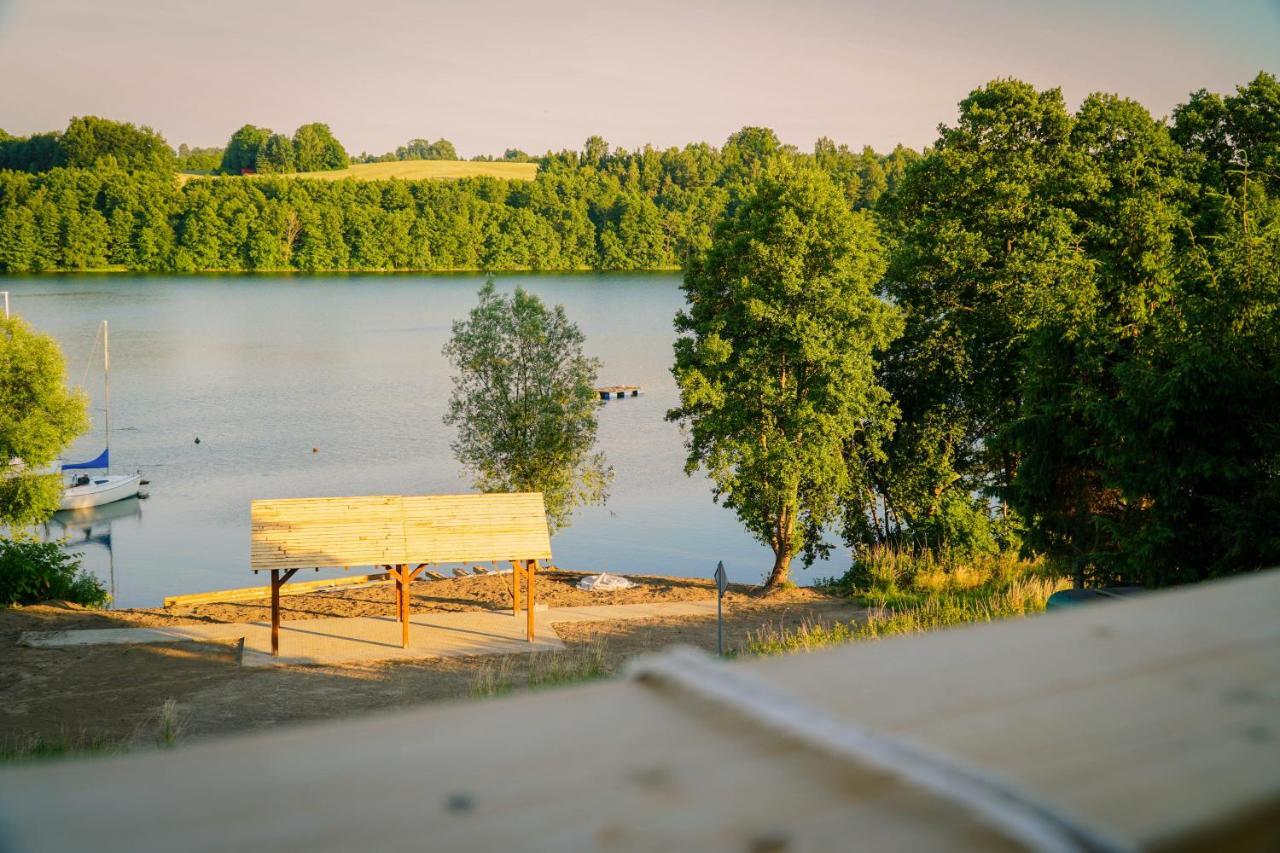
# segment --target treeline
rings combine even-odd
[[[115,267],[138,271],[359,270],[488,270],[655,269],[678,267],[690,250],[708,242],[710,224],[764,158],[780,153],[798,156],[766,129],[745,128],[720,148],[704,144],[669,149],[611,150],[602,138],[592,137],[583,149],[541,157],[539,174],[533,182],[470,178],[453,181],[302,181],[285,178],[212,177],[178,185],[171,171],[128,168],[101,158],[90,168],[57,167],[41,172],[0,171],[0,270],[11,273]],[[884,156],[867,149],[856,152],[823,140],[815,157],[837,179],[851,206],[869,207],[902,176],[916,153],[902,148]],[[251,151],[256,165],[275,135],[255,127],[223,153],[223,169],[247,160]]]
[[[355,162],[367,163],[378,162],[388,162],[412,160],[456,160],[460,159],[454,145],[447,139],[441,138],[432,143],[426,139],[414,139],[392,152],[381,155],[371,155],[363,153],[355,158]]]
[[[172,173],[177,165],[175,153],[160,134],[148,127],[87,116],[72,118],[65,131],[32,134],[28,137],[14,137],[0,130],[0,170],[14,170],[34,173],[49,171],[56,168],[118,168],[128,171],[153,171]]]
[[[244,125],[232,135],[223,153],[219,168],[221,174],[281,174],[345,169],[350,163],[348,154],[325,123],[311,123],[299,127],[292,137],[253,125]]]

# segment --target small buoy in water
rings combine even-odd
[[[194,441],[195,444],[200,444],[201,442],[199,437],[197,436]]]

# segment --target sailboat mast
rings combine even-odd
[[[110,475],[110,457],[109,452],[110,446],[111,424],[110,381],[109,329],[108,321],[104,320],[102,324],[103,330],[104,362],[104,394],[107,460],[106,473]]]

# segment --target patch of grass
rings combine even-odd
[[[876,607],[863,622],[807,623],[792,629],[772,625],[750,635],[740,652],[751,655],[771,655],[810,650],[857,641],[925,632],[962,624],[988,622],[1043,612],[1049,596],[1068,585],[1066,581],[1047,577],[1027,577],[1013,581],[1006,588],[998,589],[988,586],[954,592],[913,593],[897,596],[905,605]]]
[[[965,554],[948,550],[918,552],[897,550],[890,548],[872,548],[862,553],[843,577],[828,584],[828,590],[858,598],[864,606],[897,609],[921,605],[938,596],[948,596],[977,603],[1010,591],[1024,582],[1044,580],[1056,583],[1061,576],[1054,566],[1041,558],[1025,559],[1010,551],[988,554]]]
[[[607,646],[602,640],[588,644],[575,646],[563,652],[529,654],[528,669],[523,674],[524,686],[530,688],[545,688],[600,679],[611,675],[607,662]],[[471,698],[488,698],[505,695],[514,691],[517,687],[516,660],[512,655],[485,661],[473,679],[469,693]]]
[[[75,733],[65,733],[57,737],[48,737],[36,735],[0,742],[0,764],[25,762],[76,757],[91,754],[108,754],[124,751],[125,744],[102,735],[81,730]]]
[[[176,700],[170,697],[163,704],[157,716],[156,722],[155,741],[158,746],[167,748],[174,746],[177,740],[185,729],[185,722],[179,713]]]

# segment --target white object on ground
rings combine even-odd
[[[637,586],[635,583],[624,577],[605,573],[595,575],[589,575],[581,579],[577,585],[579,589],[591,591],[611,591],[627,589]]]

